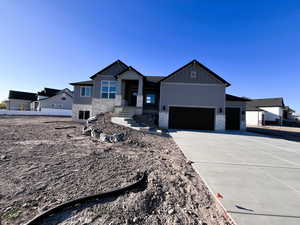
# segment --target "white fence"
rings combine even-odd
[[[40,111],[29,111],[11,110],[0,110],[0,115],[18,115],[39,116],[64,116],[71,117],[72,115],[72,110],[58,109],[54,109],[46,108],[48,109],[43,109]]]

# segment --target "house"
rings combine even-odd
[[[73,96],[73,92],[66,88],[62,90],[55,89],[49,88],[44,88],[43,90],[37,93],[38,96],[36,101],[32,102],[31,105],[31,109],[36,111],[55,110],[62,110],[60,109],[68,110],[72,110]]]
[[[282,124],[284,108],[285,108],[284,102],[282,97],[278,97],[280,98],[272,98],[254,99],[250,99],[252,100],[247,102],[246,111],[246,118],[247,126],[258,126],[263,125]]]
[[[37,99],[37,94],[35,93],[23,92],[11,90],[9,91],[9,95],[7,103],[7,109],[10,110],[30,110],[31,102],[36,101]]]
[[[90,80],[72,83],[74,87],[73,116],[73,120],[78,121],[85,120],[91,116],[103,112],[112,112],[116,115],[123,116],[128,116],[145,114],[149,114],[157,117],[159,127],[163,128],[186,129],[213,130],[236,129],[245,129],[246,125],[245,120],[245,112],[247,99],[225,94],[227,87],[231,85],[222,78],[196,60],[190,62],[167,76],[146,76],[132,67],[127,65],[121,61],[117,60],[90,77]]]
[[[288,106],[285,106],[283,110],[283,119],[286,120],[296,120],[296,116],[295,112],[296,114],[295,110],[294,110]]]

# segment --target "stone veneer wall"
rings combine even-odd
[[[160,111],[159,114],[159,127],[163,129],[167,129],[168,128],[169,114],[167,111]]]
[[[98,114],[101,113],[109,112],[113,112],[114,108],[114,107],[116,104],[116,100],[114,99],[107,99],[97,98],[93,98],[92,101],[92,114],[93,116]]]
[[[220,131],[224,131],[225,129],[225,115],[223,114],[216,114],[215,121],[215,130]]]
[[[82,121],[84,120],[79,120],[79,113],[80,109],[82,111],[90,111],[90,115],[92,115],[92,105],[88,104],[73,104],[72,107],[72,120],[75,121]]]

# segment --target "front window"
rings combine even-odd
[[[146,97],[146,104],[155,104],[155,94],[147,94]]]
[[[82,120],[87,120],[90,116],[90,111],[79,111],[79,119]]]
[[[80,96],[83,97],[91,97],[91,87],[80,87]]]
[[[101,81],[101,98],[112,99],[114,99],[116,95],[116,86],[117,82],[115,81],[108,81],[105,80]]]

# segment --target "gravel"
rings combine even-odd
[[[133,130],[110,123],[110,115],[106,114],[98,118],[96,122],[91,123],[93,127],[98,128],[108,134],[124,133],[126,137],[125,141],[117,143],[107,143],[93,137],[82,135],[82,124],[75,123],[66,118],[44,117],[16,117],[0,116],[0,139],[0,224],[22,224],[44,211],[66,201],[89,195],[107,191],[125,186],[135,181],[137,172],[148,171],[148,185],[143,189],[130,192],[116,198],[103,199],[97,202],[80,206],[64,211],[45,220],[42,224],[139,224],[143,225],[168,224],[205,224],[216,225],[230,224],[222,208],[214,199],[201,179],[188,162],[172,139],[166,135],[155,135]],[[75,127],[66,129],[54,129],[65,126]]]

